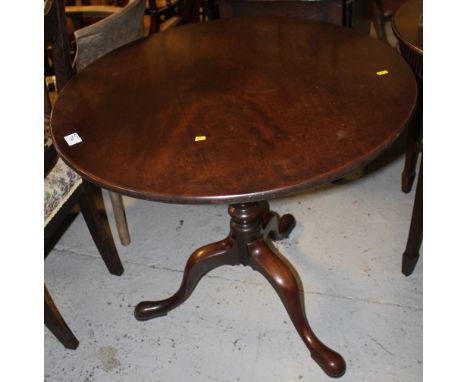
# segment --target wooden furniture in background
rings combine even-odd
[[[72,64],[69,48],[69,40],[66,25],[66,21],[64,9],[63,0],[44,0],[44,52],[51,51],[51,55],[52,65],[48,62],[49,58],[45,56],[45,69],[53,69],[53,73],[56,79],[56,90],[60,91],[68,80],[72,77],[73,73]]]
[[[110,273],[116,275],[122,275],[123,267],[114,244],[108,223],[106,218],[102,216],[96,205],[95,194],[101,191],[90,183],[82,179],[70,169],[60,159],[44,179],[45,187],[50,187],[46,184],[60,181],[60,188],[66,187],[66,191],[55,197],[54,206],[50,208],[50,198],[45,197],[44,203],[45,213],[44,233],[46,247],[65,219],[74,205],[78,203],[92,238]],[[44,316],[46,326],[66,348],[75,349],[78,345],[78,341],[65,322],[44,285],[45,291],[44,305],[45,309]]]
[[[149,35],[160,31],[164,31],[174,26],[176,26],[182,23],[183,19],[181,10],[184,2],[184,0],[147,0],[148,5],[145,9],[145,14],[150,16],[150,20]]]
[[[72,208],[78,203],[90,233],[110,273],[117,275],[122,274],[123,268],[113,241],[107,220],[98,210],[95,199],[99,194],[100,190],[90,183],[84,180],[75,172],[68,167],[62,160],[58,159],[53,145],[47,135],[52,107],[47,87],[44,85],[44,120],[45,128],[44,151],[44,240],[46,248],[50,248],[56,234],[62,227]],[[57,86],[60,90],[72,75],[71,62],[68,47],[68,38],[65,23],[65,15],[62,0],[47,0],[44,4],[45,43],[52,46],[53,65],[55,72]],[[66,348],[75,349],[80,344],[64,320],[48,291],[44,284],[44,322],[49,329]],[[45,258],[49,251],[45,251]]]
[[[102,19],[92,24],[80,29],[74,31],[77,49],[73,63],[78,73],[88,65],[104,55],[124,45],[144,37],[144,31],[143,20],[145,0],[129,0],[127,5],[123,7],[109,6],[70,6],[66,7],[66,16],[72,19],[79,19],[89,17],[101,17]]]
[[[256,16],[277,16],[296,17],[300,18],[327,22],[352,28],[364,34],[369,34],[371,25],[373,23],[379,39],[386,41],[386,38],[383,18],[379,17],[378,6],[381,0],[217,0],[216,3],[215,11],[211,10],[210,13],[218,15],[222,18],[245,15]],[[208,0],[204,3],[211,3]]]
[[[108,53],[124,45],[144,37],[144,28],[143,21],[145,0],[129,0],[125,7],[91,5],[89,6],[70,6],[66,7],[66,15],[73,19],[91,17],[103,17],[102,19],[90,25],[75,31],[76,52],[73,65],[78,73],[94,61]],[[122,197],[119,193],[109,191],[120,240],[123,246],[130,244],[130,238],[123,204]],[[113,68],[119,63],[113,63]]]
[[[418,80],[419,96],[417,110],[413,122],[409,127],[407,140],[405,164],[402,176],[402,191],[406,193],[410,192],[415,176],[415,169],[419,153],[421,153],[420,165],[415,198],[410,228],[406,248],[403,255],[402,264],[402,273],[408,276],[413,272],[418,260],[423,234],[423,159],[422,155],[423,119],[423,39],[422,0],[408,0],[395,12],[392,23],[393,30],[398,40],[401,54],[412,68]]]
[[[376,33],[379,40],[383,41],[388,43],[386,28],[386,24],[392,20],[394,12],[406,1],[404,0],[355,0],[358,1],[371,1],[373,4],[373,21]]]
[[[143,320],[164,315],[188,298],[202,276],[218,266],[239,264],[248,265],[263,274],[277,292],[298,332],[314,359],[328,375],[339,378],[345,371],[345,362],[340,355],[326,346],[314,335],[307,321],[299,279],[289,262],[277,254],[268,238],[279,239],[286,237],[294,226],[294,218],[290,215],[281,218],[267,208],[267,200],[293,194],[341,177],[375,158],[400,135],[412,115],[417,96],[417,88],[413,73],[403,59],[391,48],[368,37],[338,26],[289,18],[233,18],[183,26],[127,46],[106,56],[74,77],[58,99],[52,121],[52,130],[59,155],[85,178],[101,186],[139,198],[172,203],[228,203],[232,229],[227,238],[196,250],[188,260],[180,289],[170,299],[139,303],[135,311],[136,319]],[[68,147],[60,138],[79,128],[85,144]],[[118,71],[107,70],[114,61],[122,63]],[[81,91],[92,85],[96,91],[86,95]],[[89,104],[85,114],[80,106],[83,101]],[[388,75],[377,75],[383,68],[389,71]],[[118,168],[112,165],[114,160],[121,164]],[[93,78],[103,79],[95,84]]]
[[[385,24],[391,20],[391,11],[384,9],[384,3],[380,0],[205,0],[205,8],[209,3],[210,11],[211,19],[219,17],[223,18],[244,15],[269,16],[284,16],[315,20],[328,22],[352,28],[365,34],[370,34],[371,23],[373,25],[378,39],[388,43]],[[402,0],[395,0],[397,3]]]
[[[406,247],[402,257],[402,272],[406,277],[412,274],[420,256],[420,248],[423,236],[423,169],[422,150],[421,153],[421,158],[416,189],[415,197],[412,214],[409,232]]]
[[[67,28],[64,0],[44,0],[44,9],[45,13],[44,22],[45,75],[54,78],[56,93],[61,91],[65,84],[73,75],[76,68],[72,64],[70,50],[70,43]],[[121,196],[111,196],[111,200],[113,208],[120,240],[123,245],[128,245],[130,241],[127,224],[123,207]],[[122,10],[122,8],[109,6],[89,6],[92,15],[102,17]],[[84,15],[86,6],[77,6],[75,7],[67,7],[69,14],[73,14],[75,20]],[[85,57],[80,60],[84,63],[89,54],[79,54]],[[46,92],[49,86],[46,83]],[[49,50],[51,53],[49,58],[48,54]],[[45,133],[47,136],[47,127]]]
[[[389,19],[389,17],[384,10],[382,0],[372,0],[373,4],[373,17],[375,29],[378,39],[385,42],[388,42],[387,33],[386,34],[385,24]]]
[[[219,16],[221,19],[240,16],[270,16],[297,17],[303,19],[327,22],[340,25],[346,25],[351,19],[347,13],[351,8],[346,5],[346,1],[340,0],[316,0],[310,1],[296,0],[219,0]]]

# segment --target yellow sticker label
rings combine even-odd
[[[206,140],[206,136],[196,136],[194,140],[196,141],[194,142],[202,141]]]
[[[380,76],[385,75],[389,73],[388,70],[384,70],[376,72],[376,74]]]

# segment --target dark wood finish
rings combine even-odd
[[[179,13],[180,0],[164,1],[148,0],[148,6],[145,10],[145,14],[150,16],[150,20],[149,35],[160,31],[160,24],[171,17],[173,17]],[[160,4],[164,2],[164,5]]]
[[[404,193],[410,193],[416,174],[416,167],[421,145],[423,130],[422,126],[423,120],[422,87],[422,81],[419,81],[419,93],[420,95],[418,100],[416,112],[414,118],[409,125],[407,131],[405,154],[405,162],[401,180],[401,188]]]
[[[79,346],[79,342],[70,329],[63,318],[56,306],[47,289],[44,284],[44,321],[46,326],[65,347],[69,349],[75,349]]]
[[[160,9],[158,13],[158,9],[156,0],[148,0],[148,6],[145,10],[145,14],[150,16],[150,21],[149,34],[151,34],[155,33],[159,31],[159,26],[161,22],[160,17],[161,13],[162,13]]]
[[[98,16],[105,18],[95,21],[86,27],[79,29],[74,32],[77,51],[74,61],[77,72],[81,71],[88,65],[107,53],[117,48],[144,36],[144,24],[143,24],[145,0],[130,0],[124,7],[106,6],[71,6],[66,8],[66,14],[73,19],[77,16],[79,20],[84,16],[91,16],[91,20]],[[121,242],[124,246],[130,244],[130,238],[122,202],[120,196],[110,192],[111,200],[119,236]]]
[[[107,219],[102,219],[94,200],[94,194],[101,191],[93,185],[93,184],[83,179],[82,188],[82,192],[79,201],[81,211],[94,241],[110,273],[117,275],[121,275],[123,272],[123,267],[119,257],[115,246]]]
[[[372,12],[373,14],[373,20],[375,28],[376,33],[379,40],[386,42],[388,42],[385,26],[385,22],[387,21],[387,17],[385,16],[385,12],[383,8],[382,0],[372,0],[373,6]]]
[[[110,273],[117,275],[123,274],[123,267],[114,244],[107,219],[100,214],[95,201],[96,195],[102,198],[101,190],[85,181],[83,183],[68,199],[54,217],[44,229],[45,243],[45,248],[51,248],[50,243],[54,236],[68,216],[72,207],[78,202],[82,213],[92,237]],[[44,322],[47,327],[67,349],[76,349],[78,345],[78,341],[64,320],[55,304],[45,286],[44,287]],[[47,256],[47,252],[43,255]]]
[[[52,169],[57,162],[58,158],[57,153],[54,146],[50,146],[44,149],[44,177],[48,176],[47,175]]]
[[[415,120],[409,127],[408,132],[405,165],[402,175],[402,191],[406,193],[410,192],[416,175],[415,170],[419,151],[416,146],[420,145],[422,137],[422,106],[423,84],[423,36],[422,13],[422,0],[409,0],[402,5],[395,13],[392,22],[393,31],[399,42],[399,49],[402,55],[414,71],[418,79],[419,93],[419,101]]]
[[[120,276],[123,272],[123,267],[114,244],[107,219],[100,214],[95,201],[96,195],[101,197],[101,190],[85,181],[69,198],[44,229],[45,243],[45,248],[50,248],[50,242],[61,225],[66,219],[72,207],[78,202],[82,213],[92,237],[110,273]],[[45,286],[44,287],[44,322],[47,327],[67,349],[76,349],[78,345],[78,341],[64,320],[55,304]],[[43,255],[47,256],[47,252]]]
[[[294,225],[294,220],[291,215],[286,216],[287,226],[282,233],[279,228],[281,224],[277,214],[271,213],[266,221],[258,202],[240,204],[230,205],[228,210],[231,217],[230,230],[229,236],[224,240],[202,247],[194,252],[188,260],[180,289],[171,297],[161,301],[148,301],[139,303],[135,310],[135,316],[139,321],[165,315],[184,301],[190,296],[200,279],[211,270],[224,265],[247,265],[261,273],[275,289],[284,305],[297,331],[310,351],[312,357],[329,376],[338,377],[344,374],[346,367],[344,359],[337,353],[326,346],[315,336],[308,323],[303,304],[303,294],[300,287],[301,283],[291,265],[283,258],[275,254],[265,239],[272,233],[274,237],[281,238],[287,237]]]
[[[396,139],[412,115],[416,97],[416,81],[406,63],[390,48],[370,38],[333,25],[318,24],[296,19],[276,18],[233,18],[180,27],[128,45],[93,63],[72,80],[58,100],[52,118],[52,133],[57,150],[67,163],[87,179],[107,189],[137,197],[173,203],[210,203],[256,201],[283,196],[337,179],[373,159]],[[82,137],[83,143],[68,147],[63,137],[75,131]],[[390,73],[379,77],[376,72],[385,69]],[[195,142],[194,137],[207,136],[205,141]],[[118,69],[110,70],[115,62],[121,63]]]
[[[406,193],[410,192],[416,175],[416,166],[419,153],[422,152],[423,124],[423,26],[422,13],[423,9],[422,0],[409,0],[399,7],[395,13],[392,22],[392,28],[398,40],[401,54],[412,68],[418,79],[419,96],[416,113],[413,123],[409,125],[404,169],[402,173],[402,191]],[[407,245],[402,258],[402,273],[407,276],[412,273],[418,261],[420,246],[422,242],[423,226],[422,218],[423,210],[423,198],[422,153],[421,158],[417,187]]]
[[[153,34],[157,32],[166,30],[172,27],[198,21],[197,17],[199,16],[200,0],[168,0],[166,1],[148,0],[148,6],[145,10],[145,14],[150,16],[149,35]]]
[[[192,23],[197,23],[201,21],[202,21],[202,15],[200,11],[203,6],[203,0],[186,0],[182,14],[184,20],[187,20],[187,22]]]
[[[91,234],[104,261],[110,272],[116,275],[122,274],[123,269],[111,235],[107,220],[100,215],[94,198],[100,195],[101,191],[88,183],[84,181],[68,198],[44,228],[44,240],[45,248],[50,249],[57,233],[62,229],[62,225],[70,214],[70,210],[79,202],[84,217]],[[54,69],[56,74],[58,90],[62,89],[65,83],[70,77],[72,73],[64,21],[63,2],[59,0],[45,2],[45,31],[46,43],[53,44],[54,60]],[[44,284],[44,323],[66,348],[76,349],[79,343],[59,312],[47,289]],[[44,150],[44,178],[53,169],[57,157],[55,149],[52,145]],[[47,88],[44,85],[44,123],[48,125],[52,109],[52,105]],[[45,258],[49,252],[45,251]]]
[[[365,34],[369,34],[371,22],[373,18],[373,14],[374,0],[266,0],[218,0],[219,17],[224,18],[236,16],[269,16],[292,17],[332,23],[352,28]],[[208,17],[209,21],[214,17]]]
[[[344,0],[344,6],[347,7],[344,11],[344,15],[347,16],[348,20],[344,25],[353,28],[353,29],[368,35],[370,32],[371,23],[373,20],[375,25],[375,19],[373,19],[374,0]]]
[[[418,55],[422,56],[423,52],[423,24],[422,22],[423,0],[408,0],[398,8],[393,17],[392,22],[392,28],[397,39]]]
[[[411,275],[416,265],[419,258],[419,253],[423,235],[423,163],[421,159],[418,178],[415,198],[412,215],[409,233],[406,248],[403,254],[402,261],[402,273],[406,276]]]
[[[57,91],[60,91],[68,80],[72,77],[73,73],[72,64],[70,54],[68,34],[67,30],[63,0],[47,0],[45,4],[44,27],[44,35],[45,51],[51,46],[53,64],[56,81]]]
[[[177,28],[128,45],[91,64],[69,83],[57,102],[52,121],[53,138],[59,153],[68,163],[88,180],[112,190],[146,199],[178,203],[230,203],[231,229],[228,238],[196,250],[188,259],[180,289],[166,300],[139,303],[135,311],[136,318],[143,320],[165,315],[188,298],[204,274],[221,265],[248,265],[263,274],[277,292],[298,332],[315,360],[329,376],[340,377],[345,371],[345,363],[342,357],[319,341],[310,328],[304,311],[300,282],[289,263],[271,247],[269,238],[278,239],[287,237],[296,224],[293,215],[279,216],[268,208],[267,199],[284,196],[339,178],[375,158],[398,137],[413,114],[417,93],[414,76],[405,62],[390,47],[341,27],[290,18],[234,18]],[[69,148],[62,137],[73,132],[78,132],[84,142]],[[390,73],[380,77],[375,73],[385,69]],[[123,64],[117,69],[109,70],[116,61]],[[198,136],[204,136],[206,140],[196,141]]]
[[[219,0],[219,15],[221,19],[225,18],[243,16],[270,16],[293,17],[303,19],[328,22],[339,25],[346,25],[352,22],[352,17],[345,12],[352,9],[352,6],[346,5],[346,1],[342,0],[314,0],[310,1],[298,0],[274,0],[270,1],[260,0]]]
[[[54,146],[50,142],[50,133],[49,129],[50,123],[50,117],[52,109],[51,102],[49,95],[46,85],[44,81],[44,177],[46,177],[49,172],[54,166],[58,159],[57,153]]]

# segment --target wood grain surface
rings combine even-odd
[[[280,197],[336,179],[373,159],[396,139],[412,116],[417,96],[417,85],[412,71],[401,57],[387,45],[342,27],[290,18],[234,18],[180,27],[130,44],[96,61],[67,83],[52,112],[52,134],[59,155],[85,178],[104,188],[145,199],[176,203],[211,203],[255,201]],[[83,142],[69,147],[63,137],[76,131]],[[206,136],[205,140],[195,141],[197,136]],[[386,69],[388,74],[376,75]]]
[[[406,45],[416,53],[422,56],[423,52],[423,26],[422,22],[423,2],[422,0],[408,0],[396,11],[392,20],[392,28],[398,40]]]

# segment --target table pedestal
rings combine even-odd
[[[135,309],[135,317],[139,320],[147,320],[155,317],[162,316],[182,303],[190,296],[200,279],[207,273],[217,267],[225,265],[248,265],[255,270],[259,271],[271,284],[281,299],[297,331],[310,351],[312,357],[327,374],[332,377],[339,377],[344,374],[346,367],[344,359],[337,353],[325,345],[315,336],[308,323],[303,304],[303,297],[299,287],[300,282],[296,277],[291,265],[283,258],[276,255],[270,248],[266,240],[269,235],[274,240],[279,240],[288,237],[295,225],[294,217],[288,214],[281,217],[267,207],[261,208],[259,203],[230,204],[228,211],[231,217],[229,236],[223,240],[201,247],[190,256],[186,265],[182,282],[178,291],[171,297],[165,300],[140,302]]]

